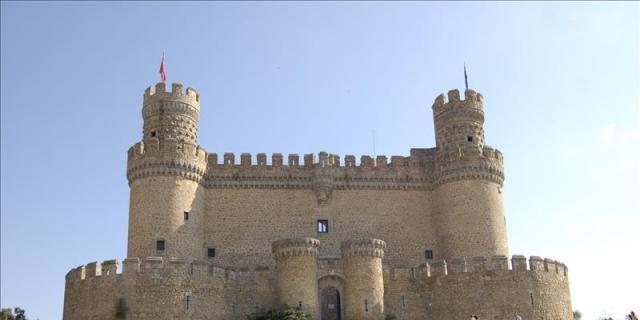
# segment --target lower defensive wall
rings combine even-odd
[[[453,258],[447,261],[439,260],[411,268],[384,268],[382,274],[359,275],[363,278],[382,277],[383,288],[378,288],[373,292],[360,292],[357,298],[362,300],[343,303],[342,315],[357,315],[357,319],[348,320],[373,319],[380,320],[389,315],[408,320],[423,319],[451,320],[468,318],[472,313],[486,320],[511,319],[516,312],[525,319],[571,319],[572,314],[566,265],[553,260],[532,257],[528,260],[523,256],[515,255],[510,262],[506,256],[463,258]],[[164,259],[160,257],[148,257],[143,259],[131,258],[124,260],[121,267],[117,260],[91,263],[71,270],[66,276],[64,320],[116,319],[120,316],[127,319],[246,319],[247,314],[265,308],[279,306],[280,300],[278,268],[262,267],[243,269],[226,268],[199,261],[188,262],[178,259]],[[345,260],[341,257],[317,258],[315,271],[319,292],[324,291],[323,282],[342,289],[351,272],[343,268]],[[384,297],[382,303],[373,304],[381,289]],[[312,306],[314,318],[318,319],[317,306]]]

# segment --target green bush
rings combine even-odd
[[[307,314],[299,308],[294,308],[290,306],[286,305],[279,309],[271,309],[261,310],[248,315],[247,318],[249,320],[310,320],[311,316]]]

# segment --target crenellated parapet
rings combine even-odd
[[[146,88],[144,93],[143,102],[144,106],[165,100],[170,100],[181,101],[192,106],[200,107],[200,97],[196,90],[190,87],[183,91],[183,85],[179,83],[173,83],[170,91],[166,91],[166,83],[161,82]]]
[[[121,265],[117,259],[100,262],[93,262],[70,270],[66,276],[66,282],[76,286],[81,285],[91,286],[91,281],[116,281],[120,282],[135,277],[137,281],[142,281],[162,278],[167,279],[176,277],[192,281],[213,282],[223,285],[232,286],[239,286],[245,283],[255,283],[260,279],[274,279],[274,270],[265,266],[257,266],[253,268],[240,268],[221,267],[205,261],[194,261],[188,262],[184,259],[156,257],[147,257],[143,259],[131,258],[125,259]]]
[[[482,95],[470,89],[465,89],[465,99],[461,101],[459,90],[455,89],[449,91],[447,95],[441,94],[436,98],[432,106],[435,121],[447,121],[453,118],[466,119],[476,121],[484,121],[483,105],[484,99]]]
[[[127,177],[130,185],[136,179],[152,176],[178,176],[198,182],[201,182],[207,170],[207,154],[205,150],[196,145],[164,140],[160,141],[158,139],[145,142],[140,142],[136,144],[128,150],[127,173]]]
[[[341,243],[341,249],[343,257],[356,256],[364,256],[382,258],[384,257],[384,250],[386,249],[386,245],[385,241],[377,239],[357,239],[353,240],[346,240]]]
[[[537,274],[538,276],[551,276],[568,282],[568,268],[564,263],[547,258],[543,259],[536,256],[532,256],[527,260],[526,256],[518,255],[513,255],[509,262],[508,256],[499,255],[490,257],[478,256],[467,259],[463,257],[455,257],[448,260],[435,260],[418,267],[406,268],[393,268],[385,270],[385,276],[389,281],[404,280],[416,280],[449,276],[460,275],[471,275],[479,273],[483,274],[504,275],[514,274],[527,273],[532,275]],[[481,279],[491,280],[491,277],[484,277]],[[478,279],[473,277],[468,280],[476,281]]]
[[[272,251],[276,259],[276,260],[283,257],[304,256],[308,256],[317,257],[318,255],[319,240],[311,238],[293,238],[289,239],[284,239],[278,240],[272,243]]]
[[[356,157],[352,155],[345,156],[343,160],[337,155],[321,152],[317,155],[307,153],[302,158],[297,154],[291,154],[286,157],[279,153],[274,153],[271,157],[271,163],[267,163],[267,157],[266,153],[260,153],[255,157],[245,152],[239,156],[227,152],[221,156],[215,153],[208,154],[207,169],[204,185],[209,188],[256,188],[299,189],[313,189],[318,196],[318,200],[321,204],[327,201],[332,190],[351,189],[383,189],[420,190],[429,189],[430,176],[428,171],[430,159],[423,158],[416,156],[392,156],[389,161],[386,156],[379,156],[375,159],[370,156],[362,156],[359,163],[356,162]],[[287,164],[283,163],[284,159],[288,159]]]
[[[238,156],[232,153],[224,153],[221,157],[216,153],[208,153],[207,159],[206,173],[203,184],[209,188],[244,188],[313,189],[317,194],[319,203],[325,203],[330,196],[332,190],[359,189],[405,190],[430,190],[437,187],[445,179],[487,179],[503,184],[503,158],[501,152],[488,146],[467,146],[458,150],[434,151],[437,149],[413,149],[410,156],[381,156],[373,157],[366,155],[361,156],[358,163],[354,155],[346,155],[343,160],[337,155],[320,152],[317,156],[313,154],[305,154],[301,163],[299,154],[289,154],[287,164],[283,163],[285,157],[280,153],[271,154],[271,162],[267,162],[267,154],[261,153],[254,155],[243,153]],[[434,150],[427,152],[417,152],[416,150]]]
[[[504,181],[504,173],[503,154],[498,150],[490,147],[486,145],[482,146],[472,145],[462,145],[457,149],[448,148],[435,154],[435,168],[433,174],[433,187],[435,188],[444,183],[462,180],[486,180],[502,185]]]

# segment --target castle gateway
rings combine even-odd
[[[411,149],[408,156],[362,156],[358,163],[353,155],[339,156],[322,152],[303,156],[272,154],[269,162],[265,153],[241,155],[208,153],[196,143],[201,99],[194,89],[174,83],[170,91],[161,83],[145,90],[142,113],[144,121],[142,141],[129,148],[127,175],[130,187],[128,253],[121,266],[117,259],[91,263],[71,270],[66,276],[64,320],[108,319],[244,319],[251,312],[284,304],[300,307],[317,320],[382,320],[392,315],[399,319],[461,320],[474,314],[483,319],[512,319],[516,313],[526,319],[573,319],[566,266],[555,260],[515,255],[508,259],[508,246],[502,200],[503,154],[485,144],[483,128],[484,119],[482,95],[467,89],[462,100],[457,89],[437,97],[433,105],[437,147]]]

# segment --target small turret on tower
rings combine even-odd
[[[447,148],[453,146],[473,144],[482,147],[484,144],[484,135],[483,126],[484,122],[483,101],[483,96],[470,89],[465,90],[465,100],[461,100],[459,91],[455,89],[449,91],[446,98],[443,93],[437,97],[432,106],[435,124],[436,147],[441,148]]]
[[[150,87],[145,90],[143,101],[143,108],[142,112],[144,121],[143,134],[143,140],[145,142],[156,139],[161,140],[170,140],[195,145],[197,142],[197,134],[200,110],[200,98],[197,92],[192,88],[188,87],[184,93],[182,84],[177,83],[173,83],[170,92],[165,91],[166,87],[164,83],[157,83],[154,87]]]

